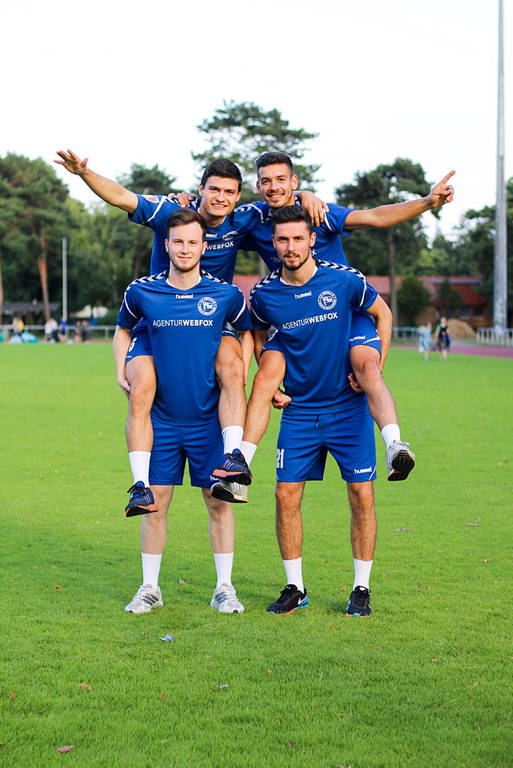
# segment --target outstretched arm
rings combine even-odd
[[[87,164],[88,158],[82,160],[74,153],[69,149],[66,151],[56,151],[61,160],[54,160],[55,163],[61,165],[70,173],[80,176],[93,192],[106,202],[131,214],[135,212],[138,204],[138,199],[136,194],[128,190],[116,182],[112,180],[105,178],[88,168]]]
[[[437,209],[452,201],[454,196],[454,187],[447,182],[456,172],[451,170],[439,183],[434,186],[426,197],[402,203],[384,205],[371,209],[353,210],[347,215],[344,226],[346,230],[362,229],[371,227],[378,228],[386,228],[401,223],[417,216],[429,210]]]

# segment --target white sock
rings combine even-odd
[[[302,557],[289,560],[283,560],[286,573],[287,584],[294,584],[300,591],[304,593],[304,588],[302,572]]]
[[[355,574],[354,579],[353,590],[357,586],[361,586],[369,589],[369,582],[373,561],[374,560],[366,561],[360,560],[353,558],[354,562],[354,568]]]
[[[158,588],[159,575],[162,557],[162,554],[149,554],[142,552],[141,553],[143,576],[142,585],[150,585],[154,588]]]
[[[400,441],[400,429],[398,424],[388,424],[381,430],[381,434],[385,443],[387,450],[393,441]]]
[[[223,447],[224,453],[231,453],[235,449],[240,449],[241,442],[243,435],[243,426],[229,426],[222,429]]]
[[[258,446],[256,444],[249,442],[243,440],[240,445],[241,452],[243,453],[245,459],[248,466],[250,465]]]
[[[214,557],[217,577],[217,580],[216,589],[223,584],[231,585],[231,578],[234,554],[233,552],[231,553],[214,553]]]
[[[132,451],[128,453],[131,469],[133,475],[134,483],[141,481],[144,483],[145,487],[149,487],[149,469],[151,454],[151,452],[143,451]]]

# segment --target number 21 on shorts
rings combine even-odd
[[[276,459],[276,468],[279,469],[283,469],[284,457],[284,448],[277,448]]]

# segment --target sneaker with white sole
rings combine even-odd
[[[216,608],[219,612],[232,614],[244,612],[244,607],[237,597],[234,587],[225,583],[224,583],[215,589],[210,605],[212,608]]]
[[[235,482],[231,482],[224,480],[219,480],[211,486],[211,493],[213,497],[222,500],[233,503],[248,503],[247,492],[247,486]]]
[[[415,456],[409,448],[409,443],[400,441],[393,441],[389,446],[386,452],[386,457],[387,475],[389,481],[401,481],[406,479],[415,466]]]
[[[148,612],[157,607],[163,607],[163,603],[161,591],[159,587],[154,588],[152,585],[148,584],[140,586],[140,587],[129,604],[125,608],[125,612],[130,612],[136,614],[140,614]]]

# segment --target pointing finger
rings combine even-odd
[[[448,183],[446,182],[457,172],[454,170],[452,170],[444,177],[440,183],[444,184]]]

